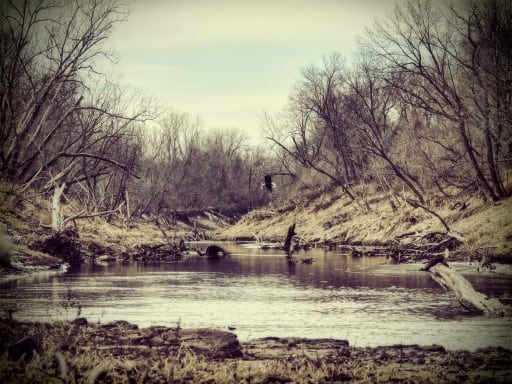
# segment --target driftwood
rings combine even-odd
[[[476,260],[477,262],[477,266],[476,268],[478,272],[486,268],[492,270],[496,268],[492,263],[491,258],[489,255],[489,251],[493,248],[497,248],[494,246],[489,246],[485,247],[475,248],[472,253],[469,257],[469,262]]]
[[[296,233],[295,232],[295,223],[293,223],[288,229],[283,248],[288,254],[290,252],[292,240]]]
[[[475,290],[469,281],[464,278],[461,274],[447,266],[443,261],[439,261],[429,267],[432,278],[444,288],[452,290],[455,294],[461,305],[467,308],[475,309],[487,315],[496,316],[501,316],[512,315],[512,307],[501,303],[497,298],[489,298],[485,295]]]
[[[166,243],[162,244],[152,245],[148,244],[141,244],[137,245],[130,251],[126,255],[129,259],[147,262],[174,261],[181,260],[183,251],[186,250],[178,243]]]
[[[438,256],[428,261],[425,265],[425,266],[420,269],[420,271],[428,271],[434,266],[439,263],[441,263],[448,267],[448,265],[445,259],[445,256],[443,255],[439,256]]]
[[[395,237],[396,241],[390,250],[392,258],[400,262],[423,259],[429,259],[433,256],[442,256],[446,250],[455,251],[466,239],[461,234],[453,232],[432,232],[421,234],[414,232],[408,232]]]
[[[130,261],[149,262],[174,262],[179,261],[186,257],[195,256],[204,256],[205,252],[198,249],[192,249],[187,246],[183,238],[178,241],[169,241],[165,243],[157,244],[138,244],[127,251],[117,252],[110,248],[91,242],[81,250],[83,255],[91,258],[96,262],[113,262],[122,261],[126,262]]]

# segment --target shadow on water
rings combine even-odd
[[[449,348],[475,348],[486,345],[499,345],[512,348],[512,341],[507,320],[469,317],[450,292],[446,292],[433,281],[428,273],[418,271],[418,266],[389,266],[384,257],[354,257],[316,249],[298,252],[295,256],[297,263],[288,263],[283,252],[275,249],[263,250],[226,242],[223,246],[230,254],[221,260],[209,261],[202,257],[189,257],[180,262],[151,264],[137,263],[124,264],[86,265],[62,275],[42,276],[12,281],[0,286],[0,302],[4,308],[15,307],[14,317],[19,319],[42,320],[71,319],[79,315],[101,322],[122,319],[144,326],[155,325],[175,325],[179,320],[184,327],[200,327],[235,328],[240,339],[270,336],[332,337],[345,338],[358,345],[378,345],[399,343],[442,344]],[[496,297],[511,297],[512,285],[508,276],[475,276],[472,281],[480,291],[490,290]],[[311,264],[302,263],[302,258],[314,258]],[[467,333],[481,335],[468,340]]]

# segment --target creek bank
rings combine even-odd
[[[387,255],[395,262],[412,262],[433,257],[449,248],[451,260],[482,261],[493,263],[512,263],[512,198],[505,199],[496,204],[486,204],[468,195],[464,204],[458,206],[449,201],[433,201],[433,207],[453,229],[453,233],[446,233],[436,218],[421,210],[407,205],[390,204],[390,196],[376,191],[367,208],[350,200],[337,189],[306,196],[290,197],[288,201],[276,200],[263,209],[254,210],[239,218],[238,213],[229,217],[213,210],[177,212],[164,216],[144,215],[131,217],[128,224],[114,216],[110,222],[98,217],[78,220],[61,235],[54,235],[42,223],[47,222],[50,209],[48,201],[37,198],[25,200],[14,208],[6,203],[0,206],[2,217],[0,228],[11,240],[10,255],[12,263],[6,264],[1,256],[0,275],[24,274],[33,270],[59,270],[69,264],[82,261],[107,263],[117,261],[173,262],[205,251],[202,249],[189,249],[182,247],[181,241],[206,240],[216,241],[235,240],[276,241],[283,245],[287,227],[296,222],[296,248],[318,246],[357,256]],[[63,214],[71,215],[70,204],[62,204]],[[232,216],[239,219],[233,224]]]
[[[173,262],[185,257],[201,253],[200,249],[188,249],[183,246],[183,242],[209,239],[213,232],[231,224],[238,214],[237,212],[224,212],[210,208],[202,210],[174,211],[159,216],[143,214],[130,216],[129,220],[115,215],[108,217],[86,217],[70,220],[63,231],[54,233],[46,223],[50,222],[52,209],[49,200],[42,195],[36,194],[29,198],[9,193],[16,188],[12,183],[1,183],[0,191],[6,199],[0,199],[0,278],[3,279],[64,268],[69,264],[79,264],[83,262],[94,262],[107,263],[115,261]],[[60,206],[64,218],[76,217],[77,206],[74,201],[63,201]]]
[[[321,382],[325,383],[348,382],[355,383],[396,381],[462,383],[510,382],[512,378],[512,351],[498,347],[484,348],[472,352],[447,350],[441,346],[395,345],[376,347],[353,347],[345,340],[268,337],[241,343],[228,331],[208,329],[188,330],[177,327],[155,326],[141,329],[137,325],[122,321],[105,324],[92,324],[82,317],[71,322],[44,323],[22,323],[6,320],[0,320],[0,381],[7,383],[36,383],[85,381],[95,383],[126,381],[154,383],[159,382],[188,383],[302,383]]]
[[[399,201],[385,193],[373,191],[367,207],[351,200],[339,190],[332,190],[321,193],[304,194],[275,201],[264,208],[249,212],[233,225],[219,230],[216,234],[218,238],[229,240],[245,238],[281,242],[289,226],[294,223],[297,236],[306,242],[329,245],[374,246],[403,250],[412,254],[420,252],[438,253],[448,246],[453,257],[463,260],[470,258],[477,259],[488,257],[495,262],[512,261],[512,196],[497,203],[486,203],[476,197],[466,196],[464,204],[458,204],[450,199],[433,199],[430,206],[451,227],[449,232],[435,216],[417,207],[404,203],[398,205]],[[421,250],[416,250],[415,246],[421,246]]]
[[[206,252],[201,248],[192,248],[186,245],[188,241],[204,240],[209,238],[208,231],[199,231],[198,228],[206,228],[206,223],[199,225],[196,221],[189,219],[190,225],[180,222],[173,226],[167,226],[165,219],[162,223],[157,219],[146,220],[133,218],[130,228],[115,222],[108,223],[101,219],[84,220],[74,226],[59,232],[53,232],[48,228],[32,226],[33,215],[27,218],[11,213],[5,215],[5,223],[0,221],[0,279],[5,280],[32,274],[66,270],[70,266],[86,263],[141,262],[175,262],[191,256],[203,256]],[[211,216],[195,217],[196,220],[208,221]]]

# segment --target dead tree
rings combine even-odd
[[[288,229],[283,248],[287,253],[290,258],[291,256],[291,246],[292,240],[296,233],[295,232],[295,223],[293,223]]]
[[[52,199],[52,209],[51,207],[52,215],[51,228],[56,232],[61,232],[64,228],[64,221],[62,213],[60,201],[62,197],[66,184],[62,182],[62,185],[55,187]]]
[[[64,231],[68,223],[80,219],[91,218],[116,213],[125,218],[125,215],[122,214],[122,209],[126,202],[124,201],[116,208],[112,210],[108,210],[91,214],[85,214],[85,209],[74,215],[65,217],[62,211],[61,200],[64,194],[64,190],[66,187],[66,183],[54,186],[54,191],[52,199],[51,215],[52,217],[50,227],[56,234]],[[46,224],[40,223],[41,226],[48,227]]]
[[[439,260],[428,268],[431,273],[432,278],[444,288],[452,290],[463,307],[477,310],[487,315],[494,316],[507,316],[512,315],[512,307],[501,303],[497,298],[489,298],[482,293],[475,290],[471,283],[455,270],[446,265],[443,260]]]

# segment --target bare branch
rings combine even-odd
[[[58,154],[58,157],[64,157],[79,158],[77,157],[91,158],[107,162],[108,163],[115,165],[117,167],[122,169],[131,175],[136,178],[140,178],[141,177],[134,173],[126,166],[112,159],[102,156],[94,154],[88,153],[74,153],[62,152]]]

